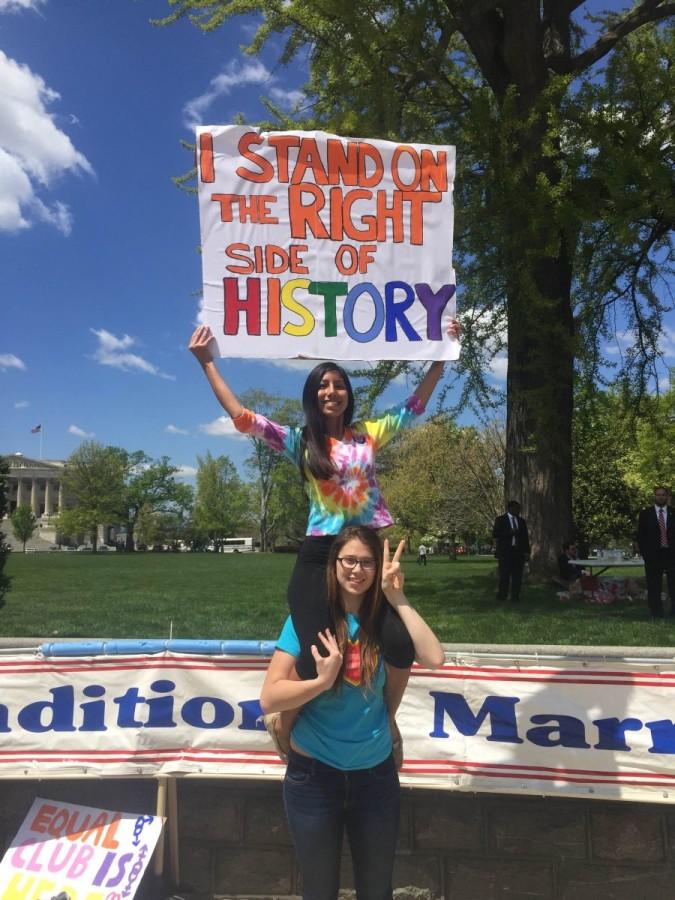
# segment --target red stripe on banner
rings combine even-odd
[[[490,772],[474,772],[468,771],[459,766],[453,770],[441,770],[433,768],[419,768],[409,769],[405,764],[400,773],[413,775],[418,774],[467,774],[476,777],[484,777],[513,780],[518,779],[541,781],[554,781],[573,784],[615,784],[621,786],[631,785],[639,787],[650,786],[662,788],[666,786],[663,782],[639,781],[625,781],[613,779],[558,777],[552,775],[525,773],[526,774]]]
[[[547,668],[536,668],[523,666],[529,673],[540,675],[546,675],[552,672],[563,672],[568,675],[576,675],[587,676],[596,674],[603,677],[631,677],[635,672],[619,671],[610,671],[587,669],[578,670],[574,669],[564,669],[554,666]],[[446,670],[462,671],[470,673],[488,673],[508,671],[517,667],[497,666],[462,666],[446,664],[436,670],[428,670],[438,672]],[[670,677],[675,678],[675,672],[653,672],[654,677]],[[412,671],[414,675],[425,668],[414,663]],[[521,668],[516,669],[519,673]]]
[[[105,756],[119,755],[130,759],[133,755],[148,756],[148,749],[140,750],[129,749],[121,750],[100,750],[88,748],[70,752],[74,753],[83,753],[91,757],[98,755]],[[195,753],[203,753],[228,755],[245,753],[252,756],[259,756],[276,755],[275,751],[265,750],[232,750],[216,748],[197,748],[191,747],[188,752]],[[21,750],[0,750],[0,756],[10,757],[14,755],[21,755],[30,754],[32,758],[38,756],[57,756],[63,759],[64,750],[53,750],[23,749]],[[154,748],[151,753],[155,755],[164,754],[183,754],[188,748],[174,747],[172,748]]]
[[[671,774],[663,774],[651,771],[644,773],[635,771],[625,772],[598,770],[590,770],[562,767],[534,766],[527,765],[469,762],[465,761],[461,763],[438,759],[406,759],[405,763],[406,767],[422,765],[426,766],[430,765],[440,767],[461,765],[467,768],[484,768],[506,770],[515,770],[522,773],[532,771],[554,773],[565,773],[577,775],[588,775],[618,778],[657,778],[671,780],[675,780],[675,772]]]
[[[11,668],[17,665],[40,665],[56,667],[63,665],[73,666],[86,669],[103,664],[108,665],[136,663],[141,667],[154,666],[156,663],[181,666],[185,664],[194,663],[208,664],[215,668],[225,663],[258,664],[265,664],[269,663],[269,658],[264,656],[244,657],[222,656],[212,657],[198,654],[196,655],[183,655],[174,657],[147,655],[122,655],[106,656],[45,658],[25,660],[20,661],[15,658],[7,660],[0,659],[0,671],[5,668]]]
[[[233,756],[225,758],[219,755],[205,754],[198,754],[193,751],[184,753],[177,753],[172,755],[156,756],[152,754],[147,754],[143,756],[131,757],[116,755],[91,756],[87,754],[83,754],[76,757],[51,757],[40,760],[45,764],[52,763],[66,764],[71,767],[87,763],[92,764],[120,764],[127,763],[131,765],[154,764],[159,765],[169,762],[189,761],[199,763],[208,762],[221,764],[278,765],[285,765],[275,752],[266,757],[252,759],[248,756]],[[25,756],[16,756],[6,762],[16,764],[36,762],[36,754]]]
[[[0,675],[33,674],[72,674],[84,671],[117,672],[151,669],[155,670],[178,669],[184,671],[210,671],[217,672],[240,671],[264,671],[268,664],[266,659],[220,662],[216,663],[209,661],[187,662],[161,658],[140,661],[136,660],[121,663],[117,660],[90,662],[46,663],[26,663],[6,665],[0,671]],[[435,671],[413,672],[413,675],[440,680],[461,680],[469,682],[540,683],[582,685],[622,685],[656,687],[675,687],[675,681],[666,681],[664,675],[630,676],[623,680],[606,679],[601,677],[579,678],[569,678],[565,672],[555,674],[552,670],[546,677],[533,677],[529,674],[476,675],[473,671],[470,675],[459,674],[455,669],[448,671]]]
[[[127,665],[101,664],[73,667],[69,665],[56,667],[43,665],[35,666],[20,665],[10,670],[2,671],[0,675],[31,674],[43,673],[48,674],[73,674],[88,671],[106,672],[143,670],[148,669],[156,670],[177,669],[188,671],[209,671],[216,672],[239,671],[265,671],[268,663],[261,663],[257,665],[224,665],[217,666],[192,664],[185,666],[173,664],[151,664],[145,665],[131,664]]]
[[[459,674],[448,672],[437,671],[424,673],[423,677],[438,679],[459,680],[469,682],[495,682],[516,683],[527,682],[531,683],[609,685],[620,685],[666,687],[675,687],[675,681],[647,680],[650,676],[640,676],[630,677],[624,680],[610,680],[599,678],[576,679],[564,677],[564,673],[558,674],[551,674],[547,677],[532,677],[528,675],[506,675],[498,677],[491,675],[482,676]]]

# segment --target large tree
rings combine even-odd
[[[37,528],[37,520],[30,506],[26,505],[19,506],[11,513],[10,518],[12,528],[15,538],[22,543],[23,552],[25,553],[27,541],[33,536]]]
[[[657,397],[650,397],[646,403],[646,414],[635,422],[634,443],[623,457],[625,482],[636,491],[641,506],[653,503],[653,491],[656,486],[662,485],[674,490],[675,486],[675,390],[672,389]]]
[[[198,468],[196,479],[196,495],[193,516],[193,524],[196,530],[206,536],[214,545],[216,550],[220,550],[225,539],[234,536],[247,518],[249,503],[248,491],[237,473],[236,468],[229,458],[224,455],[213,457],[208,450],[204,457],[197,456]]]
[[[413,536],[433,535],[440,541],[453,545],[458,538],[473,542],[490,534],[495,516],[502,511],[503,481],[503,442],[499,428],[495,423],[480,431],[472,427],[459,427],[445,417],[437,417],[412,429],[404,431],[383,457],[381,469],[382,486],[395,521],[409,542]]]
[[[122,448],[103,445],[94,441],[84,441],[65,463],[63,482],[68,506],[59,517],[58,531],[68,534],[85,534],[90,535],[94,551],[97,547],[98,526],[107,524],[124,526],[126,533],[126,549],[132,551],[135,546],[134,532],[142,509],[148,514],[166,513],[189,506],[192,499],[191,487],[174,481],[177,468],[169,463],[168,456],[154,460],[142,451],[130,452]]]
[[[608,546],[618,543],[630,546],[640,503],[639,492],[627,473],[639,470],[642,460],[636,456],[635,414],[633,401],[619,390],[603,391],[592,389],[586,392],[579,392],[575,413],[573,435],[573,460],[574,466],[573,491],[574,532],[568,537],[579,542],[582,557],[586,557],[592,546]]]
[[[71,535],[89,535],[94,551],[97,547],[99,525],[118,522],[122,505],[127,458],[126,452],[118,448],[105,446],[95,441],[83,441],[66,461],[62,478],[63,487],[67,500],[67,508],[62,511],[58,518],[57,529],[59,533]]]
[[[133,551],[135,546],[135,530],[142,510],[148,515],[164,514],[186,509],[192,503],[192,489],[187,485],[177,482],[174,477],[178,470],[175,466],[171,465],[168,456],[153,460],[142,451],[129,452],[121,451],[124,462],[123,488],[121,494],[118,515],[115,520],[125,527],[126,535],[126,550]]]
[[[673,195],[672,103],[675,92],[672,19],[675,2],[643,0],[621,11],[592,16],[576,0],[419,0],[346,3],[341,0],[170,0],[173,11],[165,22],[185,16],[209,32],[241,13],[259,13],[263,19],[249,50],[254,53],[281,34],[286,41],[282,62],[307,49],[311,72],[304,105],[291,116],[275,110],[282,127],[324,128],[338,133],[412,141],[452,142],[458,145],[456,266],[460,275],[465,347],[460,369],[466,390],[486,403],[495,398],[483,376],[487,355],[508,346],[506,495],[521,500],[531,528],[535,564],[552,564],[572,523],[572,429],[575,368],[592,378],[601,362],[601,347],[618,318],[635,339],[625,358],[632,377],[643,384],[655,364],[664,303],[658,282],[672,261]]]

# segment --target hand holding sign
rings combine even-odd
[[[217,353],[217,344],[211,330],[208,326],[200,325],[193,333],[189,343],[188,348],[202,365],[204,365],[212,361]]]

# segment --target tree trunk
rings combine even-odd
[[[514,288],[508,297],[508,325],[509,363],[507,381],[507,443],[505,485],[506,501],[515,500],[521,503],[530,533],[533,571],[543,572],[555,567],[562,542],[572,535],[572,435],[574,356],[573,319],[571,305],[571,268],[563,246],[558,257],[541,258],[528,274],[534,281],[534,291]]]

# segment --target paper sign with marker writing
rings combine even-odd
[[[155,816],[134,814],[36,798],[0,864],[0,896],[5,900],[45,900],[65,893],[70,900],[124,900],[133,898],[161,833],[163,818]]]
[[[445,332],[455,311],[455,278],[452,266],[454,147],[346,138],[322,132],[264,132],[248,126],[210,126],[197,128],[198,176],[203,272],[203,296],[200,320],[212,328],[222,356],[276,358],[329,358],[339,360],[414,360],[457,359],[460,345]]]

